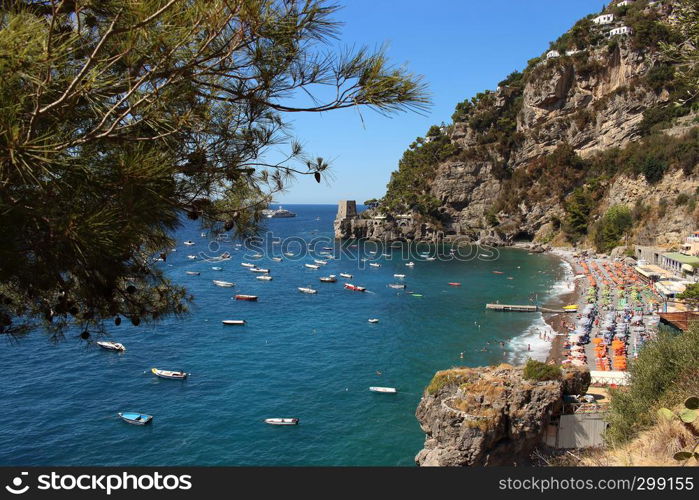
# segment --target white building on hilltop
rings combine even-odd
[[[546,57],[547,59],[556,58],[560,56],[560,53],[556,50],[550,50],[546,55]]]
[[[632,0],[622,0],[616,4],[617,7],[621,7],[630,5],[632,2]]]
[[[604,14],[592,19],[592,22],[599,25],[612,23],[614,20],[614,15],[612,14]]]
[[[622,26],[617,28],[612,29],[609,33],[609,36],[624,35],[629,35],[632,33],[632,29],[630,27],[626,26]]]

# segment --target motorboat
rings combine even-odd
[[[396,393],[398,389],[391,387],[383,387],[373,386],[368,389],[373,392],[386,393]]]
[[[391,254],[387,254],[385,253],[381,255],[384,257],[390,258],[391,256]]]
[[[405,278],[405,274],[394,274],[393,276],[396,278],[402,279]]]
[[[497,274],[505,274],[501,271],[492,271],[492,273]]]
[[[109,341],[98,341],[97,344],[98,345],[104,349],[111,351],[121,352],[125,352],[127,350],[126,349],[123,344],[115,342]]]
[[[344,286],[344,288],[355,291],[359,291],[362,292],[366,291],[366,288],[364,287],[358,286],[348,283],[347,282]]]
[[[268,269],[253,267],[254,268],[250,268],[251,273],[252,272],[259,273],[264,273],[266,274],[270,272],[270,270]]]
[[[321,265],[326,265],[327,263],[328,262],[324,260],[320,260],[316,259],[318,260],[314,260],[315,263]]]
[[[375,318],[372,318],[368,319],[368,322],[374,324],[378,323],[379,321],[379,319]]]
[[[409,262],[405,264],[408,267],[414,267],[415,265],[415,263],[413,262]]]
[[[120,417],[125,421],[131,424],[138,425],[145,425],[151,422],[154,416],[135,412],[119,412],[118,415]]]
[[[188,246],[192,246],[196,244],[194,241],[188,240],[186,241],[184,241],[184,245]]]
[[[449,282],[448,285],[457,287],[462,285],[461,284],[460,282],[459,282]]]
[[[405,289],[406,287],[406,285],[404,284],[389,284],[387,285],[391,288],[398,289]]]
[[[331,251],[335,249],[332,247],[322,247],[322,250]]]
[[[167,379],[171,379],[182,380],[187,378],[188,373],[182,371],[178,371],[162,370],[155,368],[151,368],[151,372],[158,377]]]
[[[267,424],[272,425],[296,425],[300,422],[298,418],[268,418],[263,421]]]
[[[222,320],[222,323],[225,325],[245,325],[247,321],[243,320]]]
[[[309,287],[298,287],[298,290],[303,293],[310,294],[316,294],[317,292],[317,291]]]
[[[212,270],[217,271],[222,271],[222,267],[217,267],[215,266],[211,268]]]
[[[337,279],[334,275],[332,275],[325,277],[321,277],[320,280],[321,282],[330,283],[334,283],[338,280]]]
[[[279,206],[277,210],[269,209],[262,210],[262,215],[267,218],[288,218],[295,217],[296,214]]]
[[[218,280],[213,280],[213,284],[219,287],[227,288],[235,286],[235,283],[231,282],[224,281]]]
[[[434,257],[426,257],[425,260],[428,261],[434,261],[437,259]]]
[[[257,276],[256,279],[261,280],[267,281],[271,281],[273,279],[272,276],[268,275],[260,275],[262,276]]]
[[[348,273],[340,273],[340,277],[347,278],[353,278],[353,275]]]
[[[284,255],[288,257],[292,257],[296,255],[295,254],[291,252],[285,252]]]
[[[253,258],[258,259],[263,257],[263,254],[259,253],[256,253],[251,256],[251,258]]]
[[[187,255],[187,258],[191,260],[193,260],[197,259],[197,256],[195,255]]]
[[[369,266],[377,268],[382,266],[380,265],[382,264],[377,263],[369,263]]]
[[[251,268],[255,268],[256,266],[254,264],[245,262],[241,262],[241,266]]]
[[[239,294],[234,296],[235,300],[250,301],[257,301],[258,297],[258,296],[255,295]]]
[[[281,262],[282,260],[282,258],[280,257],[271,257],[271,261],[272,260],[276,262]]]
[[[212,257],[208,259],[206,259],[210,262],[219,262],[229,260],[233,257],[231,255],[229,252],[225,252],[221,255],[216,257]]]
[[[303,265],[307,268],[316,270],[319,269],[320,266],[319,265],[311,264],[305,264]]]
[[[185,271],[185,274],[192,276],[199,276],[200,274],[200,272],[192,271]]]

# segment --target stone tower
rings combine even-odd
[[[341,200],[338,204],[338,210],[336,220],[353,219],[357,217],[356,201],[352,200]]]

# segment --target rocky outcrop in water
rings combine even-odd
[[[417,409],[416,416],[426,436],[424,448],[415,457],[416,463],[421,466],[470,466],[526,464],[529,456],[536,446],[541,443],[545,430],[552,417],[559,415],[562,410],[562,395],[585,393],[590,383],[590,373],[583,370],[565,369],[560,380],[540,381],[527,380],[522,376],[522,368],[503,364],[496,367],[472,368],[455,368],[438,372],[425,392]]]

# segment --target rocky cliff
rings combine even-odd
[[[541,443],[543,435],[550,420],[562,412],[562,394],[584,394],[590,382],[590,372],[572,369],[564,371],[560,379],[544,381],[533,381],[524,379],[522,369],[504,364],[496,367],[470,368],[461,367],[438,372],[425,392],[416,413],[422,429],[426,434],[424,449],[416,455],[416,463],[421,466],[470,466],[526,464],[533,449]]]
[[[662,138],[646,148],[651,152],[636,160],[628,151],[641,143],[666,134],[684,147],[692,147],[686,133],[696,133],[696,100],[676,109],[674,103],[687,88],[678,68],[665,58],[660,47],[679,38],[676,0],[649,5],[646,0],[637,0],[631,7],[619,8],[613,4],[604,12],[616,15],[613,23],[605,26],[593,23],[594,14],[579,22],[551,46],[555,50],[531,61],[523,73],[513,73],[492,92],[485,92],[458,105],[451,125],[432,128],[425,138],[419,138],[404,155],[378,211],[385,214],[412,213],[413,220],[400,226],[393,221],[360,221],[337,236],[359,235],[379,239],[434,239],[439,232],[448,237],[461,235],[469,240],[508,245],[516,240],[591,245],[596,227],[608,207],[621,203],[645,213],[635,221],[631,240],[643,244],[674,244],[688,232],[687,219],[697,219],[696,203],[683,204],[668,212],[679,194],[695,197],[699,179],[695,171],[699,157],[696,147],[681,160],[686,164],[678,168],[669,147],[659,152]],[[574,190],[585,190],[591,199],[584,226],[571,229],[565,225],[570,216],[569,199]],[[660,179],[654,174],[649,175],[648,155],[662,163]],[[609,36],[611,28],[631,25],[632,35]],[[604,160],[610,151],[620,152],[611,161]]]

